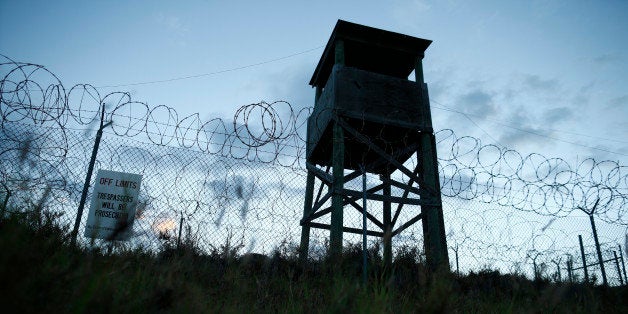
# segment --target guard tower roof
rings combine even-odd
[[[337,40],[344,41],[345,65],[368,71],[406,79],[414,69],[417,58],[423,56],[425,51],[432,41],[370,27],[342,20],[338,20],[315,70],[309,84],[314,87],[324,87],[329,77],[335,61],[335,48]]]

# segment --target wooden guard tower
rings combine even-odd
[[[363,230],[343,226],[343,211],[346,206],[362,211],[361,201],[365,195],[368,200],[381,202],[383,213],[370,211],[365,215],[378,230],[367,230],[368,235],[384,238],[384,263],[389,266],[392,259],[392,238],[421,219],[423,229],[425,253],[428,266],[433,269],[449,269],[449,264],[445,233],[437,165],[435,138],[432,127],[428,92],[423,77],[422,58],[431,41],[338,20],[309,84],[316,88],[315,106],[307,124],[307,177],[301,241],[301,258],[307,258],[309,248],[310,228],[330,229],[330,252],[333,258],[342,251],[343,232],[362,234]],[[344,183],[363,175],[363,171],[378,175],[382,183],[365,191],[346,189]],[[420,212],[413,213],[408,221],[397,221],[405,205],[420,205]],[[409,179],[406,183],[390,178],[397,170]],[[409,169],[403,164],[415,155],[417,159],[416,169]],[[392,186],[403,190],[402,196],[391,196]],[[330,224],[318,222],[326,215],[331,215]],[[406,79],[414,69],[416,82]],[[316,180],[321,181],[316,195],[314,189]]]

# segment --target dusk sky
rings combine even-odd
[[[459,134],[480,137],[483,142],[503,145],[527,153],[536,152],[551,157],[562,157],[572,164],[587,157],[615,160],[626,166],[628,158],[628,1],[464,1],[84,1],[20,1],[0,0],[0,53],[14,60],[42,64],[58,76],[67,88],[78,83],[89,83],[98,87],[102,94],[112,91],[130,91],[134,100],[146,102],[151,106],[166,105],[176,109],[180,117],[198,112],[203,119],[222,117],[229,119],[240,106],[261,101],[287,100],[296,108],[313,106],[314,92],[308,83],[336,21],[340,19],[432,40],[424,58],[425,79],[429,86],[435,129],[452,128]]]

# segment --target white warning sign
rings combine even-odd
[[[131,234],[135,215],[142,176],[138,174],[126,173],[104,170],[98,170],[85,230],[84,237],[114,240],[128,240]]]

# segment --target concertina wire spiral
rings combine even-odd
[[[162,105],[151,107],[143,102],[132,100],[130,93],[117,91],[102,96],[96,87],[88,84],[78,84],[66,89],[56,75],[41,65],[14,61],[0,54],[0,111],[1,119],[0,124],[5,140],[24,141],[4,129],[9,123],[18,123],[62,130],[71,129],[94,129],[100,121],[100,105],[106,104],[106,121],[112,121],[111,132],[118,136],[130,138],[140,138],[153,144],[175,146],[246,161],[303,170],[305,154],[305,125],[312,108],[296,109],[287,101],[263,102],[246,105],[237,109],[231,122],[218,118],[203,121],[197,113],[180,118],[175,109]],[[549,158],[537,153],[522,155],[518,151],[492,144],[483,144],[480,139],[468,136],[457,136],[452,129],[444,129],[436,132],[439,168],[443,196],[493,203],[543,215],[562,217],[579,208],[590,208],[597,202],[596,214],[606,222],[627,225],[628,175],[626,166],[610,160],[598,161],[589,157],[574,166],[559,158]],[[69,148],[67,141],[54,141],[54,152],[58,167]],[[3,178],[11,177],[11,173],[2,173]],[[0,156],[7,156],[3,150],[0,146]]]

